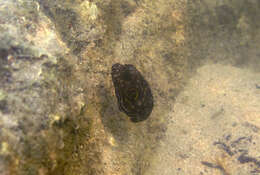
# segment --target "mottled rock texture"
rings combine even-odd
[[[241,169],[240,174],[259,174],[259,150],[252,145],[260,142],[255,135],[259,135],[259,119],[252,123],[253,119],[237,121],[237,133],[243,132],[244,127],[253,128],[245,134],[232,134],[229,120],[219,120],[219,126],[229,125],[218,135],[214,129],[207,128],[208,124],[198,126],[196,118],[205,119],[197,116],[202,114],[191,115],[191,120],[187,123],[186,115],[177,116],[190,110],[185,108],[175,109],[180,104],[176,100],[179,94],[191,85],[192,78],[200,79],[194,75],[200,67],[209,64],[225,65],[225,71],[233,70],[232,76],[239,76],[242,68],[252,72],[252,76],[259,73],[260,61],[260,2],[256,0],[219,1],[215,0],[190,1],[180,0],[74,0],[1,0],[0,5],[0,175],[47,175],[52,174],[81,175],[129,175],[158,174],[159,164],[166,169],[160,173],[173,172],[171,164],[179,165],[176,171],[180,174],[198,174],[226,173],[236,172],[223,162],[220,156],[215,159],[209,156],[212,150],[222,150],[233,167]],[[110,73],[113,63],[133,64],[142,74],[149,83],[154,97],[154,108],[149,118],[145,122],[132,123],[125,114],[119,112]],[[171,155],[177,158],[172,162],[160,162],[160,156],[166,154],[161,147],[169,139],[176,139]],[[225,113],[227,106],[215,110],[206,108],[204,112],[214,119],[204,121],[209,123],[223,115],[229,118],[232,114]],[[197,143],[195,136],[204,138],[204,156],[196,149],[188,149]],[[205,106],[215,106],[210,95]],[[260,84],[255,77],[251,82],[258,83],[254,86],[259,89]],[[252,104],[244,102],[245,109],[251,109]],[[182,134],[199,131],[189,137]],[[231,144],[240,138],[235,149]],[[188,171],[198,167],[200,172]],[[241,93],[253,93],[244,89]],[[182,126],[173,125],[175,120]],[[196,87],[191,93],[198,93]],[[186,104],[191,102],[187,96]],[[192,156],[184,151],[193,152]],[[189,162],[187,157],[192,157],[192,161]],[[256,112],[255,119],[260,116]],[[188,124],[187,130],[182,128]],[[245,146],[239,145],[241,140]],[[170,130],[174,135],[168,135]],[[206,129],[195,128],[202,126]],[[181,142],[184,138],[188,142]],[[212,82],[205,77],[208,83]]]

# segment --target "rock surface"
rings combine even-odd
[[[256,0],[219,1],[215,0],[194,1],[150,0],[115,0],[99,1],[77,0],[71,1],[55,0],[9,0],[0,2],[0,156],[0,175],[42,175],[55,174],[96,175],[195,174],[260,174],[259,121],[260,51],[260,2]],[[154,108],[149,119],[140,123],[132,123],[125,114],[118,110],[110,73],[113,63],[132,64],[140,71],[151,87],[154,98]]]

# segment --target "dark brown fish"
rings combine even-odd
[[[115,92],[118,102],[119,110],[125,112],[130,118],[132,122],[139,122],[147,119],[152,111],[153,107],[153,98],[152,93],[150,87],[148,83],[141,74],[133,65],[129,64],[122,65],[122,64],[117,63],[112,66],[112,72],[111,72],[113,84],[114,84]]]

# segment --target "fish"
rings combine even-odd
[[[131,121],[137,123],[135,122],[140,122],[146,120],[150,115],[153,109],[154,103],[152,92],[149,84],[142,75],[136,68],[134,65],[128,64],[123,64],[117,63],[112,65],[111,72],[112,79],[113,83],[118,104],[119,110],[129,116]]]

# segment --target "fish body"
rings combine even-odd
[[[151,113],[153,108],[153,97],[151,89],[148,83],[137,69],[133,65],[129,64],[122,65],[122,64],[117,63],[112,66],[112,71],[111,73],[117,99],[119,108],[119,110],[127,114],[132,122],[138,122],[143,121],[147,119]]]

